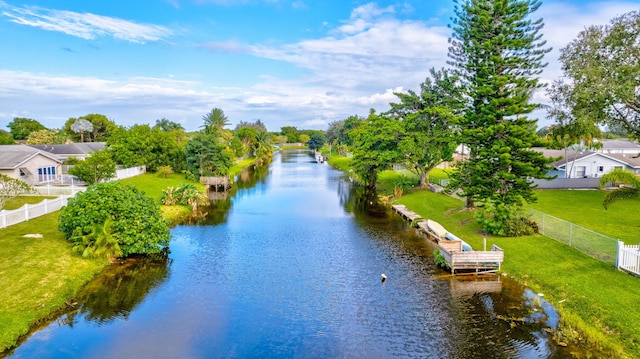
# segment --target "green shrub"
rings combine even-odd
[[[435,263],[438,267],[446,268],[448,266],[444,257],[441,253],[439,249],[437,249],[433,252]]]
[[[171,167],[172,166],[159,166],[156,173],[158,177],[164,178],[168,178],[172,173],[173,175],[173,171]]]
[[[108,228],[117,241],[124,257],[133,254],[151,254],[160,252],[162,248],[168,246],[170,237],[168,225],[163,219],[159,206],[153,199],[146,197],[134,187],[116,182],[109,182],[92,185],[84,192],[80,192],[73,198],[69,199],[68,204],[61,211],[59,219],[59,230],[65,234],[66,239],[82,247],[83,238],[95,232],[95,225],[103,225],[110,217],[113,222]]]
[[[187,170],[183,170],[182,172],[184,175],[186,180],[191,181],[197,181],[197,179],[195,175],[191,172]]]
[[[524,215],[523,209],[515,205],[509,205],[501,204],[495,205],[486,201],[481,208],[483,209],[476,214],[476,219],[486,233],[500,236],[515,237],[536,234],[538,231],[538,225]]]

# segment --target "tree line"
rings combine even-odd
[[[267,162],[271,156],[274,143],[306,143],[312,148],[320,148],[325,142],[324,130],[300,130],[293,126],[283,126],[280,132],[269,132],[261,119],[252,122],[240,121],[233,130],[228,129],[230,122],[222,109],[214,108],[203,116],[199,131],[187,132],[182,125],[164,118],[157,120],[153,126],[146,124],[138,124],[128,127],[120,126],[102,114],[90,114],[76,118],[70,118],[61,129],[49,129],[34,119],[24,118],[15,118],[8,125],[9,131],[0,131],[0,144],[14,144],[18,139],[30,144],[59,144],[73,142],[105,142],[107,146],[106,150],[95,152],[83,162],[70,158],[66,164],[73,165],[69,173],[89,184],[97,183],[114,175],[116,166],[130,167],[145,165],[148,171],[153,172],[160,170],[186,174],[195,179],[201,176],[212,176],[225,175],[235,160],[248,157],[254,157],[257,165]]]

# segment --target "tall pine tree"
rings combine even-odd
[[[533,21],[528,17],[541,6],[539,1],[521,0],[467,0],[456,2],[455,12],[457,17],[453,19],[453,34],[450,40],[449,63],[461,71],[470,97],[470,106],[460,124],[461,134],[460,142],[468,149],[468,159],[458,163],[458,172],[453,175],[452,188],[461,189],[468,199],[467,207],[484,207],[477,217],[487,233],[503,235],[517,235],[527,231],[528,223],[523,218],[521,209],[524,201],[531,202],[536,201],[531,178],[544,178],[549,161],[540,153],[530,149],[535,138],[535,122],[523,116],[540,106],[530,102],[533,92],[542,86],[538,78],[544,66],[543,57],[550,50],[541,39],[542,19]]]

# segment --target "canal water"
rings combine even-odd
[[[502,358],[569,358],[571,349],[556,346],[547,333],[557,325],[557,314],[539,296],[505,278],[493,277],[482,280],[464,280],[452,277],[434,265],[433,245],[385,207],[359,192],[344,175],[325,164],[318,164],[308,151],[285,151],[276,154],[270,165],[242,175],[229,196],[218,200],[203,221],[175,227],[167,260],[126,260],[105,271],[81,292],[74,308],[32,334],[9,355],[15,358]]]

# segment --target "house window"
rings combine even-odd
[[[604,166],[598,166],[598,172],[604,172]]]
[[[54,166],[47,166],[45,167],[39,167],[38,170],[38,182],[51,182],[55,180],[56,176],[56,170]]]
[[[19,172],[21,177],[23,177],[31,175],[31,173],[28,168],[24,167],[20,168],[19,167]]]
[[[576,166],[576,176],[577,178],[581,178],[586,176],[586,166]]]

